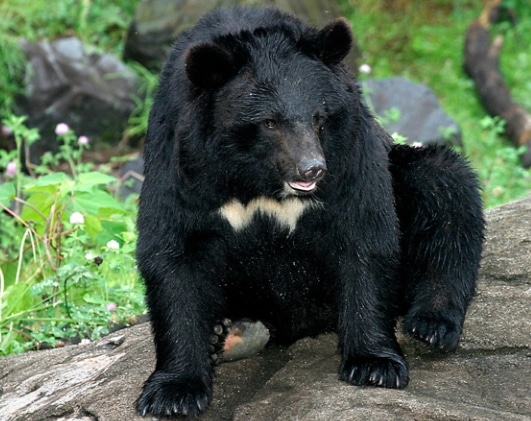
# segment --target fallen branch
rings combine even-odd
[[[491,43],[489,31],[490,24],[498,22],[501,10],[501,0],[495,0],[486,6],[480,18],[472,22],[468,29],[465,42],[464,63],[465,72],[473,79],[482,104],[491,116],[498,116],[506,122],[505,131],[506,135],[516,147],[526,146],[527,150],[522,156],[522,164],[526,167],[531,167],[531,115],[521,106],[514,102],[501,73],[499,67],[499,59],[503,38],[497,35]]]

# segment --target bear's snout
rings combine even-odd
[[[305,182],[316,182],[322,179],[325,174],[327,169],[324,160],[314,159],[310,159],[302,162],[297,166],[297,172],[300,179]]]
[[[327,170],[325,160],[312,158],[300,161],[296,167],[296,176],[297,180],[288,182],[289,186],[296,191],[306,193],[313,191],[316,187],[318,182],[323,178]]]
[[[321,147],[319,138],[311,128],[303,124],[297,124],[291,132],[284,138],[283,147],[284,156],[280,166],[286,171],[285,178],[289,186],[298,193],[308,193],[312,191],[316,188],[317,184],[325,175],[327,171],[327,166],[323,151]]]

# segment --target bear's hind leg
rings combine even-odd
[[[403,145],[394,145],[390,153],[391,169],[393,177],[395,199],[402,233],[401,244],[401,275],[405,300],[405,330],[415,337],[428,343],[431,347],[445,351],[452,351],[457,348],[467,307],[474,295],[484,235],[484,221],[477,177],[462,157],[449,148],[438,146],[415,148]]]
[[[250,357],[263,350],[269,341],[270,337],[269,329],[261,322],[244,319],[233,321],[225,318],[215,325],[213,331],[212,340],[213,352],[211,356],[212,361],[217,364],[226,361],[233,361]]]

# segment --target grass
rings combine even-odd
[[[501,123],[488,118],[478,99],[473,83],[463,72],[464,37],[469,24],[481,14],[477,1],[441,0],[428,1],[418,0],[389,0],[357,1],[351,0],[344,3],[362,53],[361,61],[370,65],[372,69],[371,77],[379,78],[400,75],[429,86],[433,89],[444,110],[457,121],[463,133],[463,152],[479,172],[484,191],[483,195],[485,207],[492,207],[531,194],[531,172],[520,167],[518,151],[504,137],[499,127]],[[505,22],[493,28],[493,33],[503,35],[505,40],[501,58],[501,70],[514,99],[531,112],[531,82],[529,76],[531,52],[527,46],[531,43],[531,13],[526,0],[507,1],[516,8],[519,19],[515,29]]]
[[[114,197],[118,182],[105,167],[97,167],[82,160],[83,151],[89,147],[88,139],[82,136],[77,138],[65,123],[59,124],[56,129],[59,153],[42,155],[42,164],[36,167],[28,167],[29,174],[21,170],[19,156],[25,142],[30,143],[39,138],[36,130],[25,126],[25,118],[12,116],[1,122],[12,130],[17,146],[15,151],[0,154],[0,167],[4,167],[6,180],[0,187],[0,356],[46,346],[55,346],[59,343],[84,339],[94,339],[108,332],[110,326],[132,322],[145,311],[142,286],[135,269],[134,250],[136,238],[135,226],[136,204],[132,200],[124,202]],[[64,164],[69,167],[63,172]]]
[[[88,146],[70,131],[57,134],[61,147],[58,155],[43,157],[43,164],[26,175],[16,165],[24,141],[31,144],[40,134],[25,126],[24,116],[12,116],[13,96],[21,92],[24,61],[16,42],[20,36],[33,41],[75,35],[93,50],[121,54],[127,29],[138,1],[130,0],[61,0],[52,6],[45,0],[0,0],[0,67],[6,71],[0,72],[0,118],[14,131],[17,147],[15,151],[0,150],[0,168],[6,181],[0,187],[0,356],[45,346],[56,346],[60,342],[95,338],[107,332],[110,326],[131,323],[144,311],[142,286],[134,267],[135,221],[136,205],[133,199],[125,203],[115,198],[116,185],[108,175],[108,169],[83,163],[80,156]],[[434,90],[446,112],[456,120],[462,129],[464,144],[462,150],[477,169],[483,185],[485,206],[490,207],[530,194],[531,174],[519,165],[518,151],[503,138],[503,122],[487,116],[479,102],[472,81],[463,73],[463,41],[467,27],[481,12],[477,0],[342,0],[346,16],[350,19],[362,53],[361,62],[369,64],[375,78],[401,75],[429,86]],[[519,19],[516,29],[503,22],[493,30],[506,38],[500,65],[506,81],[516,100],[531,111],[531,83],[528,70],[531,63],[531,13],[525,0],[504,0],[517,8]],[[136,137],[145,132],[147,112],[156,86],[156,76],[137,65],[131,66],[145,82],[143,86],[148,100],[140,101],[123,136]]]

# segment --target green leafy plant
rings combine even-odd
[[[19,45],[16,34],[13,30],[16,25],[14,20],[15,14],[12,7],[4,0],[0,0],[0,36],[0,67],[2,70],[0,73],[0,115],[4,115],[11,108],[15,96],[21,92],[20,84],[22,71],[24,67],[24,55]]]
[[[3,18],[0,23],[0,34],[3,33],[18,37],[22,36],[32,41],[39,40],[43,38],[52,39],[63,36],[74,35],[91,45],[118,53],[122,51],[124,39],[124,33],[128,27],[136,7],[137,2],[126,0],[62,0],[54,3],[54,8],[48,2],[40,0],[0,0],[0,14]]]
[[[28,164],[29,175],[21,171],[19,163],[20,152],[38,138],[38,133],[24,126],[24,117],[11,117],[3,122],[13,131],[18,150],[0,155],[0,168],[4,168],[6,182],[0,185],[0,206],[3,211],[0,216],[0,356],[47,344],[52,346],[58,341],[86,338],[93,339],[106,332],[112,324],[128,323],[144,311],[142,288],[134,271],[135,217],[134,204],[117,200],[113,194],[117,182],[115,178],[82,161],[82,151],[88,147],[88,138],[76,137],[65,124],[58,125],[56,131],[60,146],[57,155],[43,155],[43,163],[35,167]],[[56,171],[58,165],[66,165],[68,171]]]
[[[492,207],[531,194],[531,183],[528,170],[523,169],[518,158],[524,150],[511,146],[499,130],[485,124],[490,120],[480,102],[473,81],[463,72],[463,49],[456,47],[456,39],[463,41],[469,25],[481,14],[481,6],[478,2],[442,0],[435,2],[403,1],[391,2],[380,0],[354,2],[350,0],[342,0],[346,16],[351,18],[355,34],[362,53],[361,60],[370,65],[371,77],[382,78],[399,75],[414,81],[426,84],[432,88],[445,111],[456,120],[462,131],[463,145],[459,148],[469,159],[472,165],[479,173],[486,207]],[[504,0],[504,6],[515,9],[517,20],[516,25],[505,22],[492,28],[493,34],[502,34],[505,38],[500,60],[501,70],[508,87],[517,102],[531,111],[531,86],[528,69],[531,62],[531,53],[527,46],[531,39],[531,11],[526,0]]]
[[[139,64],[137,63],[130,63],[129,66],[139,77],[140,83],[139,94],[133,98],[136,106],[134,112],[129,116],[128,126],[125,131],[125,135],[129,138],[134,137],[144,136],[147,131],[147,127],[149,114],[154,101],[155,94],[158,87],[158,76]]]
[[[527,149],[523,146],[518,148],[508,145],[500,147],[499,142],[500,138],[504,133],[505,121],[497,117],[487,117],[480,120],[479,125],[484,134],[483,140],[485,147],[489,152],[483,160],[483,164],[479,170],[479,175],[484,185],[484,201],[487,207],[496,206],[506,202],[511,199],[524,196],[529,193],[531,186],[531,170],[522,168],[520,164],[520,157]]]

